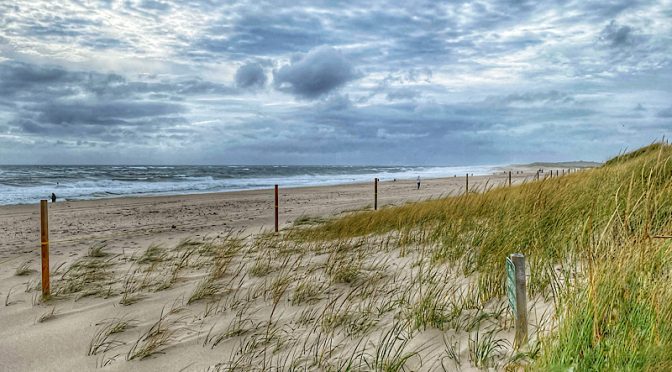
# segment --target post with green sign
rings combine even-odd
[[[514,348],[518,349],[523,345],[527,343],[528,336],[527,319],[526,279],[525,272],[525,258],[523,254],[515,253],[506,258],[507,286],[507,293],[509,302],[515,321],[515,329]]]

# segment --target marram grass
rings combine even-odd
[[[657,144],[615,158],[599,168],[510,187],[476,190],[469,194],[371,211],[355,211],[336,219],[298,224],[277,234],[246,236],[234,231],[202,241],[183,241],[173,248],[153,246],[127,255],[109,254],[95,245],[87,255],[54,272],[53,297],[39,300],[39,283],[30,280],[24,292],[33,293],[33,304],[47,303],[86,297],[115,298],[131,311],[137,302],[147,302],[155,291],[176,294],[173,304],[165,304],[159,319],[135,318],[136,336],[122,320],[107,320],[91,337],[88,354],[98,358],[97,366],[136,362],[170,352],[180,344],[199,345],[215,354],[218,361],[209,370],[429,371],[486,368],[498,370],[672,370],[672,240],[665,237],[672,234],[672,146]],[[512,350],[513,321],[504,292],[504,258],[515,251],[527,254],[530,343],[521,350]],[[5,306],[14,306],[20,293],[13,286],[5,297]],[[46,312],[41,320],[59,321],[58,311]]]
[[[528,294],[554,299],[558,327],[541,340],[542,347],[531,368],[543,370],[672,370],[672,240],[665,237],[672,234],[672,146],[658,143],[612,159],[599,168],[574,173],[563,177],[531,181],[519,186],[497,188],[486,192],[428,201],[374,211],[359,212],[312,227],[290,232],[290,238],[303,242],[331,240],[336,241],[371,235],[397,234],[401,242],[411,246],[428,246],[434,264],[457,265],[467,275],[477,275],[481,301],[504,297],[504,257],[517,251],[526,254],[529,269]]]

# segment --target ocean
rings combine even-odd
[[[470,172],[476,175],[487,175],[496,171],[496,166],[445,167],[411,166],[245,166],[239,165],[203,166],[46,166],[0,165],[0,205],[37,203],[41,199],[48,199],[52,192],[56,194],[59,200],[82,200],[125,196],[172,195],[271,188],[275,184],[285,187],[294,187],[345,184],[371,181],[375,176],[382,180],[428,178],[460,176]]]

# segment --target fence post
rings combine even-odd
[[[526,285],[525,266],[525,258],[523,254],[517,253],[510,255],[506,261],[507,281],[507,292],[510,306],[514,315],[515,325],[514,349],[518,349],[527,343],[528,337],[527,310]]]
[[[275,207],[274,211],[275,219],[275,232],[277,233],[279,230],[279,199],[278,186],[276,183],[274,188],[275,194]]]
[[[47,200],[40,200],[41,236],[41,254],[42,294],[43,298],[50,296],[49,250],[49,242],[48,219],[48,207]]]
[[[468,195],[469,189],[469,175],[467,172],[466,176],[466,180],[465,195]]]
[[[378,178],[374,178],[374,210],[377,210],[377,206],[378,186]]]
[[[511,186],[512,182],[512,173],[510,170],[508,173],[508,181],[509,187]]]

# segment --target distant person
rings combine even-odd
[[[421,179],[419,175],[417,178],[417,188],[418,190],[420,189]]]
[[[55,194],[56,193],[52,193],[51,195],[51,199],[52,203],[55,203],[56,202],[56,198],[57,198]]]

